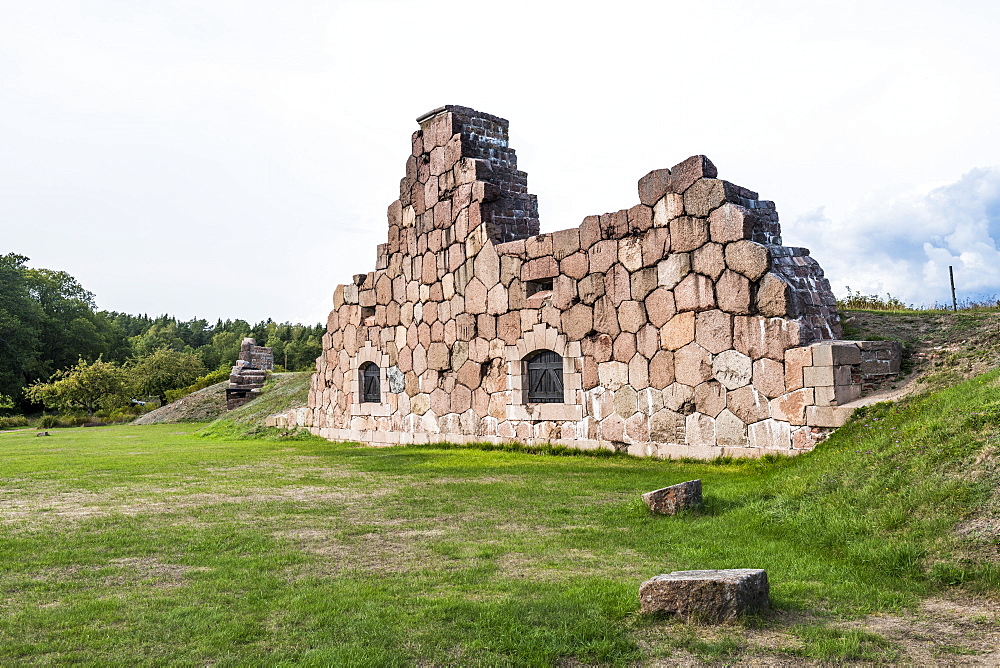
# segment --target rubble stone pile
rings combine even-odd
[[[226,391],[226,398],[227,410],[232,410],[250,401],[257,396],[261,387],[265,384],[267,373],[274,368],[272,348],[268,347],[258,346],[253,338],[248,337],[243,339],[239,356],[230,373],[229,386]]]
[[[271,418],[271,424],[306,426],[322,437],[371,443],[516,441],[623,450],[637,455],[709,457],[807,449],[851,412],[843,405],[859,395],[862,385],[898,372],[898,350],[836,340],[842,335],[834,297],[821,268],[805,248],[783,247],[776,206],[756,193],[718,178],[716,167],[705,156],[693,156],[671,168],[654,170],[638,181],[639,204],[611,213],[586,217],[579,227],[539,235],[537,203],[508,143],[508,121],[463,107],[446,106],[419,117],[398,199],[388,207],[388,241],[378,246],[375,270],[337,287],[306,410]]]

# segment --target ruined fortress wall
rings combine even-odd
[[[655,170],[639,181],[639,204],[613,213],[587,217],[579,227],[539,235],[537,199],[527,192],[527,180],[508,144],[508,121],[463,107],[447,106],[419,118],[398,199],[388,209],[388,241],[378,246],[375,270],[336,288],[322,355],[311,383],[308,408],[273,422],[302,424],[323,437],[381,444],[442,441],[465,442],[510,440],[620,449],[643,455],[709,457],[811,448],[822,428],[838,426],[846,415],[840,407],[860,394],[862,350],[856,343],[841,342],[835,299],[820,267],[805,249],[782,246],[776,207],[753,192],[717,178],[716,168],[705,156],[694,156],[669,169]],[[555,351],[563,362],[563,401],[532,403],[526,393],[527,360],[538,350]],[[378,400],[363,401],[360,372],[369,362],[378,366]]]

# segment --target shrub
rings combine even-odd
[[[9,417],[0,417],[0,430],[17,428],[18,427],[23,427],[28,425],[28,420],[23,416],[11,416]]]
[[[73,410],[84,410],[90,415],[100,408],[113,408],[127,402],[126,372],[113,362],[106,362],[99,358],[92,363],[81,358],[73,368],[55,372],[47,384],[39,381],[27,388],[24,392],[25,397],[30,401],[43,404],[48,408],[62,411]]]
[[[912,305],[908,306],[903,302],[887,293],[885,299],[876,295],[863,295],[860,291],[854,292],[847,286],[848,295],[837,302],[838,309],[845,310],[866,310],[889,311],[899,311],[914,310]]]
[[[66,422],[58,416],[52,415],[46,415],[40,419],[38,427],[40,429],[46,429],[59,428],[68,426]]]
[[[136,412],[131,408],[121,408],[99,414],[100,420],[107,423],[126,423],[130,422],[136,418]]]
[[[0,394],[0,415],[6,415],[16,410],[16,406],[13,398],[7,395]]]

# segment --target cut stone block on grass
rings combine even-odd
[[[700,506],[702,502],[702,487],[700,478],[645,493],[642,498],[652,511],[657,514],[672,515],[684,509]]]
[[[656,576],[642,584],[639,591],[639,598],[642,612],[670,614],[709,621],[730,621],[736,619],[738,615],[765,609],[769,606],[769,586],[766,571],[759,569],[729,569],[725,570],[708,570],[678,571]]]

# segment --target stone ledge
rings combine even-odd
[[[385,417],[392,415],[392,409],[388,403],[362,403],[358,404],[353,404],[350,408],[350,416],[362,416]]]
[[[540,421],[575,421],[583,419],[583,406],[579,405],[552,403],[540,403],[542,404],[508,405],[506,413],[508,420]]]

